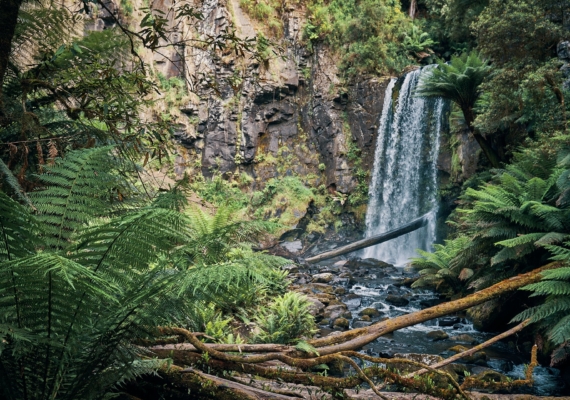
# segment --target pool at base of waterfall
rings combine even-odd
[[[435,293],[428,290],[413,289],[407,286],[415,274],[402,267],[396,267],[370,259],[357,259],[341,260],[337,259],[311,266],[292,277],[297,279],[296,283],[308,288],[316,294],[321,290],[331,293],[337,293],[338,300],[347,306],[344,316],[349,322],[351,328],[366,326],[377,321],[415,312],[445,302]],[[375,357],[390,358],[413,354],[422,355],[434,355],[439,360],[447,358],[460,351],[490,339],[498,333],[486,333],[475,330],[471,322],[462,314],[454,314],[402,329],[383,336],[364,347],[362,351]],[[453,369],[461,379],[465,376],[473,376],[490,371],[498,372],[506,380],[524,379],[525,366],[530,362],[531,342],[520,342],[516,334],[480,351],[468,359],[460,360],[453,364]],[[570,388],[559,370],[542,365],[534,369],[534,386],[516,388],[511,393],[516,393],[549,396],[569,394]],[[323,337],[335,330],[341,330],[330,318],[322,318],[319,323]],[[313,284],[326,275],[329,282]],[[325,315],[328,309],[334,310],[339,304],[325,308]]]

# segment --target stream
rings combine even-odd
[[[380,320],[414,312],[444,302],[431,290],[412,289],[402,284],[408,278],[412,278],[415,274],[403,267],[396,267],[382,263],[374,266],[376,260],[370,259],[361,260],[357,258],[350,260],[328,260],[312,266],[304,272],[308,275],[317,276],[328,273],[335,275],[335,279],[329,283],[331,286],[344,288],[346,292],[338,297],[347,307],[352,316],[350,320],[350,328],[358,328]],[[362,349],[366,354],[387,358],[392,358],[399,354],[435,355],[447,358],[455,354],[450,348],[459,345],[469,348],[489,339],[499,333],[486,333],[475,330],[472,324],[461,313],[441,318],[399,330],[381,337]],[[482,350],[485,356],[456,362],[455,370],[460,372],[465,371],[472,376],[488,370],[493,370],[513,379],[524,379],[525,364],[530,362],[531,342],[521,343],[515,335]],[[513,393],[552,396],[569,394],[570,386],[565,382],[558,369],[541,366],[534,369],[534,386],[517,388]],[[368,308],[376,309],[379,313],[368,322],[361,321],[359,313]],[[325,324],[320,324],[320,334],[324,336],[332,333],[335,329],[325,320]],[[442,330],[447,338],[439,340],[432,340],[427,333]],[[346,270],[350,270],[352,278],[346,279]]]

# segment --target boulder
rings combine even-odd
[[[332,294],[334,291],[334,287],[323,283],[312,283],[309,285],[307,285],[311,288],[319,292],[328,294]]]
[[[409,304],[409,300],[402,296],[394,295],[388,295],[385,300],[389,303],[396,306],[405,306]]]
[[[338,318],[334,320],[333,327],[335,328],[348,329],[349,327],[349,321],[345,318]]]
[[[431,340],[436,341],[444,340],[449,338],[449,335],[445,332],[441,330],[438,330],[434,331],[428,332],[426,336],[431,339]]]
[[[369,322],[371,321],[371,317],[367,315],[364,315],[360,317],[361,322],[362,321]]]
[[[314,316],[315,316],[323,312],[325,308],[325,305],[320,301],[319,300],[312,297],[308,297],[308,301],[311,303],[308,308],[310,314]]]
[[[329,305],[324,309],[323,314],[324,318],[328,318],[329,319],[334,320],[342,316],[347,310],[345,306],[341,305]]]
[[[326,273],[321,273],[313,275],[313,279],[312,282],[315,283],[329,283],[333,280],[335,276],[331,273],[325,272]]]
[[[353,322],[353,328],[360,328],[369,326],[373,323],[372,322],[360,320],[358,320]]]
[[[350,308],[355,308],[360,306],[361,304],[361,297],[355,294],[349,294],[342,299],[345,304]]]
[[[376,317],[380,316],[380,312],[374,308],[369,307],[360,311],[359,314],[361,316]]]
[[[422,308],[427,308],[435,306],[440,304],[444,302],[444,300],[440,299],[423,299],[425,300],[421,300],[419,303]]]
[[[344,295],[346,293],[346,289],[342,287],[341,287],[334,289],[334,294],[339,295]]]
[[[299,271],[299,269],[297,265],[293,264],[289,264],[282,267],[282,269],[289,272],[289,274],[297,274]]]
[[[468,350],[468,348],[464,346],[458,345],[457,345],[450,347],[448,350],[455,353],[460,353]]]
[[[458,335],[450,337],[450,340],[454,341],[467,343],[471,344],[475,344],[477,342],[476,339],[471,336],[467,334],[462,334]]]

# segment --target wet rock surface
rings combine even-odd
[[[403,284],[414,280],[413,273],[403,268],[380,262],[352,258],[339,260],[331,260],[298,268],[298,272],[290,274],[294,289],[307,295],[313,304],[312,308],[320,331],[317,336],[334,335],[351,328],[362,328],[387,319],[421,310],[445,302],[437,294],[426,290],[413,289]],[[483,333],[476,330],[466,314],[451,315],[399,330],[381,337],[364,347],[362,351],[370,355],[386,358],[427,359],[431,364],[468,349],[494,336],[492,333]],[[504,342],[500,342],[446,367],[446,371],[460,379],[468,375],[487,374],[489,378],[503,376],[513,379],[524,379],[525,364],[529,363],[530,347],[516,342],[511,338]],[[570,389],[558,369],[540,366],[535,369],[533,388],[517,388],[519,393],[545,396],[565,394]],[[325,276],[327,283],[321,283]]]

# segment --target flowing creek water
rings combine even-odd
[[[366,237],[372,236],[400,226],[426,213],[431,215],[428,226],[388,242],[363,250],[358,258],[329,260],[310,267],[307,275],[330,273],[337,275],[330,284],[347,290],[339,299],[349,308],[351,328],[366,326],[381,319],[397,317],[443,302],[433,291],[412,289],[401,283],[415,274],[404,267],[411,257],[417,256],[416,249],[429,250],[435,240],[435,216],[437,212],[437,171],[436,162],[439,150],[439,137],[444,125],[445,102],[441,100],[428,100],[414,96],[414,91],[422,75],[434,67],[426,67],[409,73],[403,78],[391,80],[386,90],[384,108],[380,120],[374,167],[370,190],[370,199],[366,219]],[[382,337],[365,347],[363,351],[373,355],[392,358],[396,354],[431,354],[446,358],[454,354],[449,348],[459,345],[468,347],[492,338],[494,334],[478,332],[464,315],[454,315],[403,329]],[[514,336],[484,350],[484,356],[463,361],[459,370],[474,375],[490,369],[514,379],[524,379],[525,364],[530,362],[530,342],[522,343]],[[558,395],[568,392],[558,370],[541,366],[534,370],[535,385],[531,388],[516,389],[518,393],[541,395]],[[360,315],[364,309],[376,309],[371,321],[363,321]],[[323,319],[321,335],[329,334],[334,322]],[[442,337],[435,341],[427,335],[437,330]],[[310,252],[314,254],[329,249],[317,246]]]

